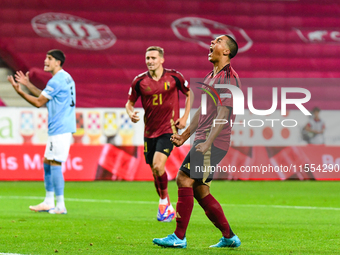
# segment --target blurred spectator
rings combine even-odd
[[[310,144],[324,144],[324,137],[325,123],[319,118],[320,108],[316,107],[312,109],[312,116],[311,116],[309,121],[305,126],[303,130],[303,139],[309,143]]]

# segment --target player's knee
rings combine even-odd
[[[210,194],[210,190],[208,186],[204,185],[197,185],[199,186],[194,185],[193,190],[194,192],[194,196],[197,201],[203,200],[202,199]]]
[[[156,176],[161,176],[163,175],[165,171],[164,167],[163,167],[159,164],[153,164],[152,169],[153,175]]]
[[[178,187],[192,187],[194,182],[194,180],[192,179],[182,171],[179,171],[176,178],[176,182]]]

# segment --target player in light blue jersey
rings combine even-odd
[[[46,104],[48,111],[48,139],[44,156],[44,178],[46,193],[45,201],[35,206],[29,206],[30,210],[38,212],[48,212],[52,214],[66,214],[67,212],[64,201],[64,179],[62,171],[62,162],[65,162],[68,156],[72,137],[72,133],[76,132],[75,105],[76,101],[75,96],[75,84],[72,78],[67,72],[61,68],[65,60],[65,56],[63,52],[59,50],[50,50],[47,53],[44,63],[44,71],[52,73],[52,77],[48,82],[43,92],[29,81],[29,73],[24,74],[22,71],[17,71],[14,76],[8,76],[8,80],[19,95],[32,105],[38,108]],[[32,95],[25,93],[21,88],[20,84],[26,86]],[[57,205],[55,206],[54,196],[56,196]]]

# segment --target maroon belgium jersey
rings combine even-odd
[[[144,118],[145,127],[144,134],[145,138],[154,138],[166,133],[173,133],[174,126],[172,125],[179,117],[179,90],[184,94],[189,91],[189,87],[188,83],[180,73],[174,70],[164,69],[162,76],[158,82],[152,78],[148,71],[139,75],[133,80],[129,93],[128,99],[135,103],[140,95],[141,97],[142,104],[145,111]]]
[[[231,130],[232,126],[230,125],[231,119],[234,123],[235,117],[232,110],[233,104],[233,96],[229,89],[223,88],[215,88],[214,85],[217,84],[229,84],[234,85],[241,88],[241,84],[239,78],[237,74],[229,64],[228,64],[213,77],[213,70],[205,77],[204,82],[208,86],[202,85],[202,88],[210,91],[213,96],[215,94],[210,87],[214,88],[220,96],[221,102],[217,97],[215,98],[216,104],[212,98],[207,94],[207,110],[205,115],[202,115],[202,112],[200,113],[198,127],[196,133],[195,140],[202,139],[206,140],[209,134],[213,124],[213,120],[217,117],[217,107],[222,105],[228,107],[230,110],[229,116],[227,117],[228,123],[224,125],[223,129],[215,139],[213,143],[216,147],[226,151],[229,149],[230,141]],[[207,93],[202,90],[202,94]],[[224,96],[220,95],[223,94]]]

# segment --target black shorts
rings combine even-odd
[[[204,184],[210,186],[210,183],[213,177],[213,175],[216,169],[216,165],[222,160],[227,153],[227,151],[219,149],[213,145],[208,150],[204,155],[200,152],[197,152],[195,148],[196,145],[205,141],[206,140],[198,140],[194,142],[192,147],[181,165],[180,170],[187,174],[192,179],[201,181]]]
[[[165,154],[168,158],[174,146],[170,140],[170,139],[172,135],[171,133],[167,133],[155,138],[148,138],[144,137],[144,153],[145,159],[147,164],[152,165],[153,161],[153,158],[156,151]]]

